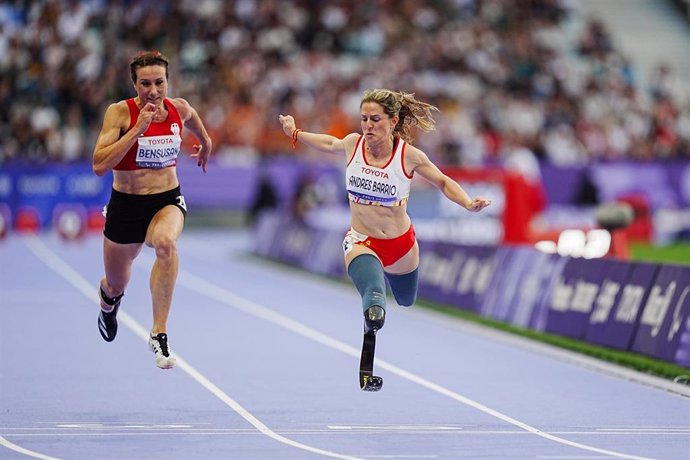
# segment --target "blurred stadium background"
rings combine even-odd
[[[686,166],[690,148],[689,86],[690,66],[685,47],[690,33],[683,1],[619,0],[480,0],[347,2],[338,1],[84,1],[5,1],[0,8],[0,166],[0,198],[11,210],[9,227],[37,217],[41,226],[50,225],[53,205],[78,201],[99,207],[108,192],[109,176],[101,180],[85,175],[105,108],[111,102],[133,96],[127,65],[135,51],[156,48],[171,58],[171,95],[188,99],[199,110],[215,142],[212,178],[189,177],[181,165],[183,188],[193,209],[244,214],[256,206],[262,179],[267,179],[279,206],[290,206],[300,192],[318,177],[302,167],[298,178],[292,164],[317,161],[306,151],[295,158],[276,121],[278,113],[293,113],[302,128],[341,135],[358,130],[358,102],[364,88],[381,87],[411,91],[441,108],[436,132],[418,135],[417,144],[442,166],[467,170],[499,170],[522,186],[507,205],[520,207],[507,228],[475,225],[478,235],[491,234],[494,241],[527,241],[542,238],[554,229],[595,226],[592,207],[602,202],[625,201],[633,205],[639,216],[630,232],[634,241],[665,244],[684,239],[690,226],[690,172]],[[317,183],[317,201],[332,200],[332,189]]]
[[[111,102],[134,96],[127,63],[138,50],[158,49],[170,59],[170,96],[187,98],[200,113],[215,144],[207,175],[202,174],[184,157],[177,168],[190,211],[189,225],[253,225],[263,210],[274,208],[291,216],[291,220],[338,232],[347,227],[346,199],[341,187],[343,163],[300,148],[294,153],[277,120],[278,114],[293,113],[300,128],[339,136],[359,130],[359,100],[365,88],[382,87],[407,91],[439,107],[436,132],[419,134],[415,144],[472,193],[489,195],[495,204],[484,213],[470,216],[447,204],[422,182],[415,182],[410,211],[422,240],[473,246],[532,245],[541,242],[555,250],[567,229],[560,255],[595,257],[605,255],[640,258],[688,263],[690,226],[690,62],[687,53],[690,31],[687,0],[374,0],[370,2],[301,0],[181,0],[162,2],[156,0],[2,1],[0,17],[0,235],[38,231],[58,225],[72,235],[101,231],[101,209],[109,197],[111,178],[92,175],[90,160],[104,111]],[[633,212],[633,220],[602,245],[594,231],[602,226],[596,210],[618,202]],[[186,148],[189,152],[193,139],[187,135]]]

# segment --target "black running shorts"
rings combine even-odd
[[[103,235],[113,242],[122,244],[137,243],[144,243],[148,227],[156,213],[167,205],[173,205],[179,208],[186,218],[186,204],[179,185],[175,188],[165,192],[147,195],[139,195],[123,193],[112,189],[110,200],[105,209],[106,222]]]

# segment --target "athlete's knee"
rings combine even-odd
[[[159,259],[168,259],[174,257],[177,252],[177,248],[176,239],[171,237],[167,235],[161,235],[152,237],[152,245],[155,249],[156,257]]]
[[[402,306],[412,306],[416,300],[417,296],[418,280],[418,268],[409,273],[401,275],[390,274],[386,274],[392,291],[397,303]]]
[[[362,298],[362,306],[365,311],[374,305],[385,309],[385,297],[386,289],[383,268],[379,260],[374,256],[370,254],[362,254],[353,259],[348,266],[348,273],[358,291]]]

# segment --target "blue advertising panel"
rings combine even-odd
[[[255,230],[254,252],[260,255],[271,258],[318,273],[341,278],[345,273],[342,248],[342,242],[345,232],[330,230],[317,229],[293,219],[288,212],[272,211],[260,214]]]
[[[652,284],[659,269],[658,265],[643,263],[631,263],[619,261],[620,267],[610,271],[602,287],[602,291],[597,298],[595,309],[590,318],[590,322],[586,336],[587,341],[595,344],[630,351],[641,313],[647,299]],[[629,265],[627,272],[623,267]]]
[[[418,292],[419,296],[435,302],[450,305],[456,305],[457,295],[455,291],[458,279],[462,266],[468,255],[466,250],[456,244],[437,241],[419,241],[420,251],[419,282]],[[470,306],[457,305],[462,308],[466,309]]]
[[[639,324],[632,347],[634,351],[667,361],[674,362],[679,348],[681,336],[687,328],[686,322],[690,313],[690,267],[674,266],[668,265],[661,267],[652,285],[639,321]]]
[[[11,166],[4,169],[0,175],[0,202],[5,203],[12,209],[15,215],[23,209],[34,209],[38,214],[41,226],[49,226],[52,221],[54,208],[59,204],[80,203],[88,209],[100,210],[108,201],[112,184],[111,175],[100,177],[94,174],[90,164],[63,165],[58,164],[54,165]]]
[[[537,302],[531,314],[529,328],[538,331],[544,331],[546,330],[551,303],[552,294],[556,288],[561,282],[561,277],[566,265],[570,262],[571,258],[554,254],[549,261],[550,263],[549,267],[552,268],[552,272],[544,276],[541,284],[543,291],[539,294]]]
[[[688,368],[690,368],[690,316],[685,322],[685,324],[680,335],[679,341],[677,349],[675,356],[675,364]]]
[[[479,311],[484,297],[498,266],[498,258],[496,254],[497,250],[492,246],[469,246],[465,248],[467,256],[463,264],[458,277],[455,289],[457,296],[455,304],[475,312]]]
[[[516,252],[514,246],[501,246],[496,249],[495,258],[497,267],[479,306],[479,313],[483,316],[495,318],[502,317],[500,306],[502,302],[503,293],[506,288],[506,284],[510,283],[513,279],[519,275],[515,270],[516,265],[512,262]]]
[[[676,364],[690,369],[690,316],[688,316],[682,329],[679,340],[674,360]]]
[[[498,265],[498,257],[496,248],[487,246],[463,246],[455,244],[435,241],[420,241],[419,296],[440,303],[457,306],[463,309],[478,312]]]
[[[335,277],[342,277],[346,275],[342,245],[342,242],[346,232],[344,231],[317,229],[313,235],[313,239],[311,243],[311,249],[308,256],[304,262],[303,267],[312,272]]]
[[[505,247],[502,252],[507,253],[501,261],[500,275],[495,278],[495,282],[490,286],[490,293],[486,295],[486,300],[481,306],[481,313],[500,321],[510,321],[513,316],[513,312],[517,305],[516,302],[524,279],[529,276],[530,270],[534,267],[534,263],[541,253],[530,247]]]
[[[623,271],[627,274],[628,267],[612,259],[590,259],[574,258],[567,263],[558,281],[554,286],[549,297],[549,309],[547,317],[546,331],[578,339],[584,339],[596,301],[599,297],[603,282],[609,277],[615,279],[621,277],[620,272]],[[610,293],[603,293],[601,298],[603,302]],[[605,287],[610,290],[613,285],[609,284]]]
[[[525,269],[526,273],[521,280],[517,293],[511,315],[508,320],[516,326],[538,330],[543,330],[543,323],[546,317],[547,311],[543,306],[551,285],[556,281],[567,261],[568,260],[556,254],[550,254],[534,251],[534,256],[530,259],[530,263]]]
[[[258,217],[254,229],[253,250],[256,254],[267,257],[273,257],[271,250],[272,247],[282,220],[280,214],[276,212],[263,212]]]
[[[312,243],[318,231],[296,221],[291,222],[285,222],[278,230],[275,236],[274,241],[275,245],[272,249],[273,257],[286,263],[304,268],[311,254],[312,248]]]

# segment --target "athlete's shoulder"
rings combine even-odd
[[[347,135],[342,139],[342,140],[348,143],[356,144],[360,139],[362,135],[358,133],[351,133]]]
[[[424,162],[429,161],[428,157],[423,151],[411,144],[405,141],[404,150],[404,159],[405,163],[414,167],[424,163]]]
[[[128,101],[126,98],[125,100],[121,100],[117,102],[112,103],[109,105],[107,110],[109,111],[121,113],[129,113],[129,108]]]
[[[179,97],[176,98],[168,98],[167,100],[173,104],[176,108],[183,107],[190,107],[189,103],[186,99]]]
[[[107,108],[105,114],[105,118],[113,124],[120,126],[128,126],[130,119],[130,110],[126,100],[122,100],[117,102],[111,103]]]
[[[183,122],[190,118],[192,113],[193,109],[189,102],[183,98],[169,98],[168,100],[175,108],[178,112]]]
[[[339,141],[342,147],[349,156],[352,156],[362,136],[358,133],[351,133],[343,137],[340,141]]]

